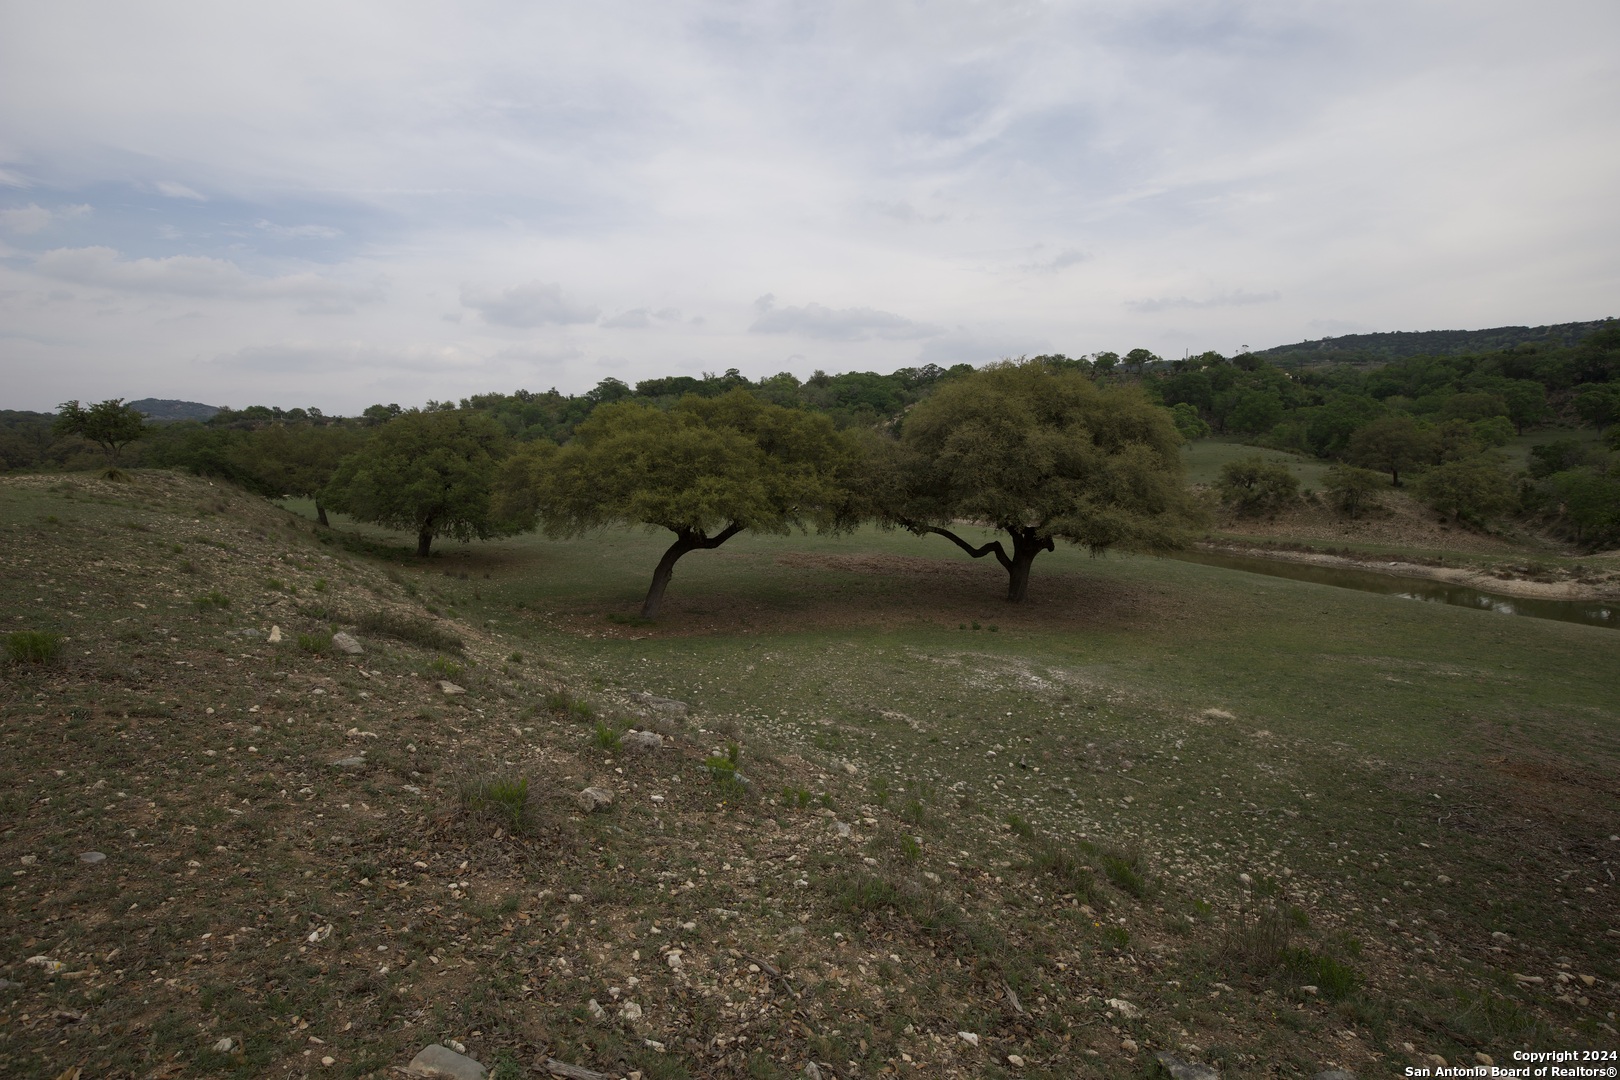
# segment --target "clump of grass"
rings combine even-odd
[[[1034,872],[1055,878],[1065,890],[1088,902],[1095,900],[1096,888],[1091,870],[1069,849],[1053,841],[1038,842],[1031,861],[1031,868]]]
[[[216,588],[195,598],[194,603],[200,611],[206,611],[212,608],[222,609],[230,607],[231,603],[230,598]]]
[[[50,664],[57,661],[61,652],[62,636],[50,631],[17,631],[7,635],[6,648],[8,658],[14,663]]]
[[[1306,983],[1317,986],[1320,995],[1329,1000],[1338,1001],[1347,998],[1359,986],[1359,977],[1349,965],[1338,960],[1330,955],[1303,948],[1290,948],[1283,951],[1282,960],[1290,971]]]
[[[362,613],[356,621],[357,628],[363,633],[387,638],[428,649],[449,652],[462,652],[465,646],[461,638],[430,621],[385,610]]]
[[[612,752],[618,751],[622,744],[622,734],[612,727],[599,721],[595,728],[595,743],[599,748]]]
[[[1011,830],[1020,837],[1026,840],[1033,840],[1036,835],[1031,824],[1019,814],[1013,813],[1008,816],[1007,822]]]
[[[443,657],[435,657],[428,665],[429,669],[445,678],[453,681],[462,677],[465,673],[465,666]]]
[[[1290,947],[1296,925],[1283,911],[1274,906],[1269,905],[1260,909],[1243,911],[1228,930],[1222,951],[1229,962],[1239,969],[1256,974],[1270,973],[1282,965]]]
[[[508,657],[508,662],[513,663],[522,663],[524,658],[522,653],[514,650]]]
[[[1139,853],[1111,852],[1104,852],[1101,859],[1104,873],[1108,880],[1122,891],[1139,900],[1145,898],[1149,889],[1145,877],[1145,866]]]
[[[268,589],[275,591],[284,591],[287,584],[278,578],[270,577],[265,579],[264,585]]]
[[[802,786],[783,787],[781,794],[782,801],[789,806],[795,806],[799,808],[805,808],[811,805],[813,796],[809,789]]]
[[[899,847],[902,857],[909,862],[916,862],[922,855],[922,845],[914,836],[902,835],[899,841]]]
[[[593,707],[586,701],[574,697],[566,691],[558,690],[549,693],[545,700],[545,709],[554,716],[584,720],[591,720],[595,714]]]
[[[328,652],[330,648],[332,637],[331,633],[318,633],[314,634],[300,633],[297,636],[297,643],[300,649],[307,652],[319,654]]]
[[[739,771],[740,746],[734,740],[728,743],[723,753],[708,757],[703,764],[721,790],[729,794],[736,794],[744,790],[749,782]]]
[[[317,578],[313,585],[314,592],[323,593],[328,589],[328,581],[324,578]]]
[[[513,835],[526,834],[532,827],[529,799],[529,785],[526,777],[495,777],[476,780],[463,785],[461,799],[463,807],[470,813],[496,819]]]

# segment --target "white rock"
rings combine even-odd
[[[440,680],[437,685],[441,692],[447,696],[452,696],[466,694],[466,689],[448,680]]]
[[[605,1010],[595,998],[591,998],[588,1002],[587,1007],[588,1011],[594,1020],[601,1022],[607,1020],[607,1014]]]
[[[346,632],[338,632],[332,635],[331,643],[334,648],[347,655],[362,655],[365,651],[361,643],[351,635]]]
[[[328,939],[333,932],[333,925],[327,924],[309,933],[305,940],[310,943],[319,943]]]
[[[671,950],[665,957],[667,965],[672,969],[680,969],[682,965],[682,950]]]
[[[576,800],[582,812],[589,813],[612,805],[614,801],[613,793],[607,789],[594,787],[588,787],[577,794]]]
[[[213,1044],[212,1048],[215,1052],[222,1053],[230,1053],[235,1047],[235,1040],[229,1037],[222,1037]]]
[[[279,643],[282,639],[282,634],[278,625],[272,625],[267,638],[267,643]]]
[[[972,1032],[962,1031],[958,1031],[958,1036],[961,1040],[971,1046],[978,1047],[980,1039],[978,1034]]]
[[[1130,1002],[1120,998],[1109,998],[1106,1002],[1107,1007],[1117,1012],[1123,1019],[1131,1019],[1140,1015],[1140,1009]]]
[[[484,1080],[487,1074],[483,1066],[474,1059],[464,1056],[465,1047],[452,1041],[452,1045],[461,1049],[457,1050],[438,1044],[430,1044],[417,1054],[405,1070],[408,1075],[420,1077],[444,1077],[453,1080]]]
[[[643,1015],[642,1007],[636,1002],[627,1001],[621,1007],[619,1013],[620,1017],[625,1020],[633,1023],[641,1020]]]
[[[49,974],[55,974],[66,969],[67,964],[42,955],[38,955],[27,958],[26,963],[43,969]]]
[[[1016,1068],[1022,1068],[1026,1065],[1026,1061],[1022,1056],[1015,1054],[1009,1054],[1006,1059],[1008,1064]]]

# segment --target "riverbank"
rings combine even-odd
[[[1506,562],[1490,565],[1448,565],[1442,560],[1396,557],[1380,552],[1324,551],[1304,546],[1284,546],[1284,542],[1247,543],[1235,540],[1212,538],[1194,544],[1196,550],[1323,566],[1371,570],[1391,575],[1449,583],[1519,598],[1553,600],[1620,600],[1620,555],[1605,552],[1572,566],[1550,566],[1534,561]]]

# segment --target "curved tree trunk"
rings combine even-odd
[[[330,525],[324,505],[317,498],[315,501],[315,507],[317,511],[317,520],[319,525],[323,527],[330,527]]]
[[[660,610],[663,597],[673,573],[675,563],[685,554],[692,550],[717,548],[742,530],[742,526],[734,522],[711,539],[701,530],[675,529],[677,539],[665,552],[654,571],[652,581],[641,610],[641,617],[649,619],[656,618]]]
[[[430,547],[433,536],[432,529],[424,527],[419,532],[418,537],[417,556],[423,558],[427,558],[430,554]]]

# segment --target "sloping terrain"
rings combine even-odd
[[[74,476],[0,479],[0,630],[59,634],[54,658],[10,661],[0,684],[0,1071],[11,1077],[385,1075],[427,1043],[457,1041],[499,1076],[541,1075],[550,1058],[625,1077],[877,1076],[1140,1076],[1166,1051],[1238,1076],[1294,1076],[1334,1067],[1387,1076],[1436,1052],[1457,1065],[1528,1049],[1615,1045],[1614,714],[1586,684],[1505,728],[1480,703],[1443,749],[1417,750],[1382,727],[1367,743],[1308,726],[1333,708],[1312,672],[1285,691],[1299,723],[1187,686],[1131,676],[1121,661],[1042,652],[1044,638],[1257,618],[1169,581],[1052,576],[1054,603],[971,628],[957,562],[856,552],[738,553],[706,573],[786,575],[794,596],[840,600],[726,637],[685,593],[660,627],[521,592],[539,559],[521,545],[418,563],[356,533],[336,538],[264,500],[195,479],[141,472],[127,485]],[[1379,658],[1344,644],[1339,679],[1358,687],[1444,686],[1454,701],[1514,699],[1524,680],[1490,659]],[[1110,598],[1072,626],[1063,612],[1106,589]],[[578,795],[589,786],[612,794],[613,805],[587,812]],[[1538,649],[1600,640],[1560,627]],[[333,629],[356,637],[363,653],[344,653]]]

